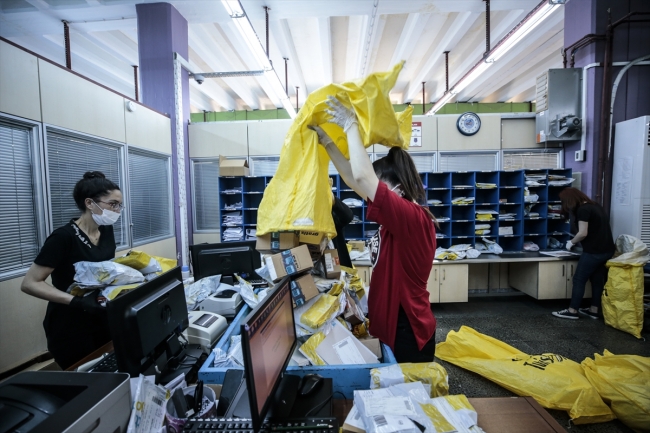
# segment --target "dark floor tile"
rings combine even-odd
[[[522,326],[513,327],[513,333],[519,337],[518,339],[526,341],[538,341],[561,340],[575,340],[575,337],[570,329],[560,327],[558,328],[554,327],[538,328],[540,327],[522,325]]]

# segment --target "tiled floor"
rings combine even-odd
[[[568,300],[550,301],[538,301],[528,296],[511,296],[509,297],[473,298],[467,303],[435,304],[433,309],[438,321],[436,336],[437,342],[444,341],[450,330],[458,331],[461,325],[469,326],[482,333],[500,340],[529,354],[554,353],[567,357],[579,363],[587,357],[593,358],[595,353],[602,354],[605,348],[615,354],[633,354],[650,357],[650,316],[646,315],[643,334],[647,341],[638,340],[631,335],[607,326],[602,319],[596,320],[581,317],[578,321],[552,317],[551,312],[568,307]],[[477,374],[438,359],[435,359],[447,369],[451,394],[464,394],[468,397],[484,397],[515,396],[511,392]],[[618,420],[606,423],[572,426],[569,430],[569,418],[567,412],[550,410],[551,415],[571,433],[604,433],[633,432]]]

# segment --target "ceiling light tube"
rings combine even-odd
[[[544,0],[508,34],[496,44],[494,48],[487,55],[485,62],[494,62],[498,60],[540,24],[551,15],[552,11],[559,7],[559,4],[551,4]]]
[[[426,114],[427,115],[432,115],[445,105],[454,95],[451,91],[444,94],[443,95],[431,108]]]

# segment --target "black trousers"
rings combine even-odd
[[[433,362],[435,353],[435,332],[422,350],[419,350],[416,338],[406,313],[400,305],[398,319],[396,337],[394,347],[394,354],[398,363],[402,363],[409,362],[413,363],[428,362]]]

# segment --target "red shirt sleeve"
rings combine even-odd
[[[380,181],[376,192],[374,201],[368,199],[367,218],[379,224],[392,233],[399,236],[408,234],[410,226],[408,222],[419,215],[422,210],[420,206],[401,197],[397,194],[389,190],[386,184]]]

